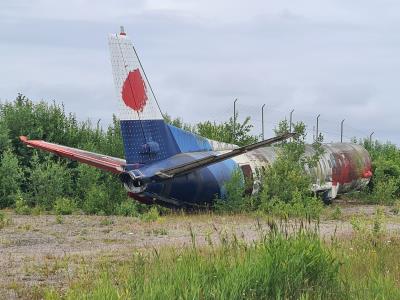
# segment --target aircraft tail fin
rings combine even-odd
[[[127,164],[146,164],[155,161],[161,160],[182,152],[219,150],[236,148],[236,146],[209,140],[171,125],[166,124],[164,120],[156,99],[147,78],[135,49],[132,43],[129,39],[124,31],[122,26],[120,34],[111,34],[109,37],[109,44],[113,76],[119,105],[119,117],[121,125],[122,138],[124,143],[125,157]]]

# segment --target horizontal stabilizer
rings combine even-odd
[[[187,174],[197,169],[211,165],[242,154],[247,152],[253,150],[273,144],[287,139],[296,135],[295,133],[288,133],[278,136],[259,142],[249,145],[238,148],[226,153],[219,155],[213,155],[209,156],[193,161],[192,161],[176,166],[158,171],[151,179],[155,181],[159,181],[169,179],[178,176]]]
[[[36,148],[53,153],[57,155],[81,162],[95,167],[118,174],[124,172],[124,168],[126,164],[125,160],[91,152],[69,147],[47,142],[40,140],[30,140],[25,136],[20,136],[20,140],[25,144],[30,147]]]

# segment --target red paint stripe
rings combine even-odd
[[[40,140],[29,140],[25,137],[20,137],[21,141],[25,144],[29,146],[51,152],[60,156],[65,157],[85,163],[104,170],[112,172],[116,174],[119,174],[123,172],[123,164],[108,161],[108,160],[91,157],[82,153],[79,153],[79,150],[76,150],[76,152],[66,149],[62,146],[50,143]]]

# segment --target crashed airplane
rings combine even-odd
[[[230,179],[234,171],[239,169],[253,188],[246,192],[257,193],[257,170],[272,164],[276,157],[276,148],[268,146],[292,137],[292,132],[242,147],[208,139],[173,126],[165,122],[133,45],[121,27],[121,33],[109,35],[109,44],[113,74],[119,106],[119,116],[126,159],[117,158],[38,140],[30,140],[24,136],[20,137],[21,141],[31,147],[40,149],[117,174],[131,197],[143,203],[156,204],[171,207],[185,207],[210,205],[216,197],[223,197],[223,187],[225,182]],[[369,153],[361,146],[351,143],[332,143],[323,145],[324,152],[316,167],[305,170],[314,180],[313,191],[322,194],[327,201],[334,198],[339,194],[361,188],[367,185],[372,175]],[[306,146],[306,155],[312,155],[313,151],[312,146]]]

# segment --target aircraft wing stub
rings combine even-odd
[[[217,163],[235,156],[237,156],[247,152],[253,150],[273,144],[287,139],[296,135],[295,133],[288,133],[278,136],[259,142],[249,145],[238,148],[226,153],[219,155],[213,155],[202,158],[197,160],[184,163],[180,165],[165,169],[156,172],[154,176],[152,176],[152,180],[156,181],[161,180],[165,180],[173,178],[173,177],[187,174],[197,169],[213,164]]]
[[[56,144],[47,142],[42,140],[30,140],[25,136],[20,136],[20,140],[29,147],[34,148],[40,149],[51,153],[87,164],[116,174],[120,174],[124,172],[126,164],[125,160],[96,153],[74,148]]]

